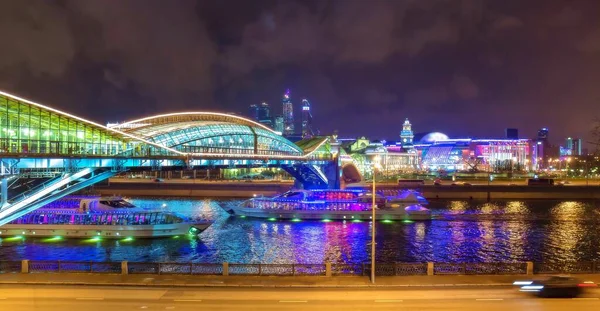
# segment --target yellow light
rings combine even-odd
[[[1,91],[0,90],[0,95],[12,98],[18,101],[22,102],[50,111],[63,115],[76,120],[96,126],[101,128],[106,131],[122,135],[145,143],[150,145],[176,153],[182,155],[186,154],[176,150],[168,147],[151,142],[137,136],[130,134],[114,129],[105,126],[70,114],[35,102]]]

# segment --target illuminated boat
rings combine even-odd
[[[87,198],[67,198],[38,209],[0,227],[0,237],[50,237],[58,239],[63,238],[87,238],[96,240],[107,239],[124,239],[178,236],[183,234],[198,235],[212,224],[206,220],[190,219],[175,213],[158,210],[151,210],[138,207],[119,197],[89,197]]]
[[[293,190],[274,197],[256,197],[239,204],[227,204],[222,207],[229,213],[236,216],[276,219],[297,220],[349,220],[359,221],[372,219],[372,193],[362,190]],[[414,191],[400,191],[393,193],[376,193],[376,220],[425,220],[431,218],[431,212],[423,206],[427,201],[418,193]]]

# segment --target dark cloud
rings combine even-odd
[[[405,117],[410,117],[418,131],[438,130],[454,135],[501,136],[504,127],[518,127],[526,135],[534,135],[536,127],[549,126],[554,136],[586,136],[600,99],[600,23],[597,18],[600,2],[592,0],[506,0],[502,1],[482,0],[319,0],[193,1],[130,0],[122,1],[87,0],[1,1],[0,33],[4,43],[0,59],[0,88],[29,97],[101,122],[128,119],[154,113],[181,110],[215,110],[243,113],[250,104],[267,100],[279,111],[279,95],[289,87],[296,104],[304,97],[311,99],[315,121],[324,133],[339,129],[341,136],[365,135],[395,138]]]

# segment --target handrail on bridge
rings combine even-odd
[[[21,261],[0,261],[0,273],[104,273],[135,274],[176,274],[209,275],[318,275],[326,276],[339,275],[357,275],[366,276],[370,275],[370,263],[332,263],[310,264],[270,264],[252,263],[248,264],[228,263],[205,263],[145,262],[127,262],[59,261],[35,261],[23,260]],[[376,267],[376,275],[389,276],[430,275],[522,275],[566,273],[575,274],[600,274],[600,262],[535,263],[531,262],[501,262],[479,263],[440,263],[427,262],[423,263],[378,263]]]

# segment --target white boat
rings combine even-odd
[[[362,190],[293,190],[274,197],[258,197],[245,201],[241,204],[226,204],[222,206],[229,214],[247,217],[294,220],[352,220],[359,221],[372,219],[372,193]],[[408,190],[393,194],[389,193],[376,193],[376,220],[424,220],[431,219],[431,212],[422,205],[427,203],[425,199],[416,192]]]
[[[73,198],[61,200],[31,212],[11,222],[0,227],[0,237],[48,237],[73,238],[112,239],[150,238],[176,236],[187,234],[197,235],[210,226],[211,222],[205,220],[189,219],[175,213],[158,210],[150,210],[138,207],[119,197],[95,197],[93,198]]]

